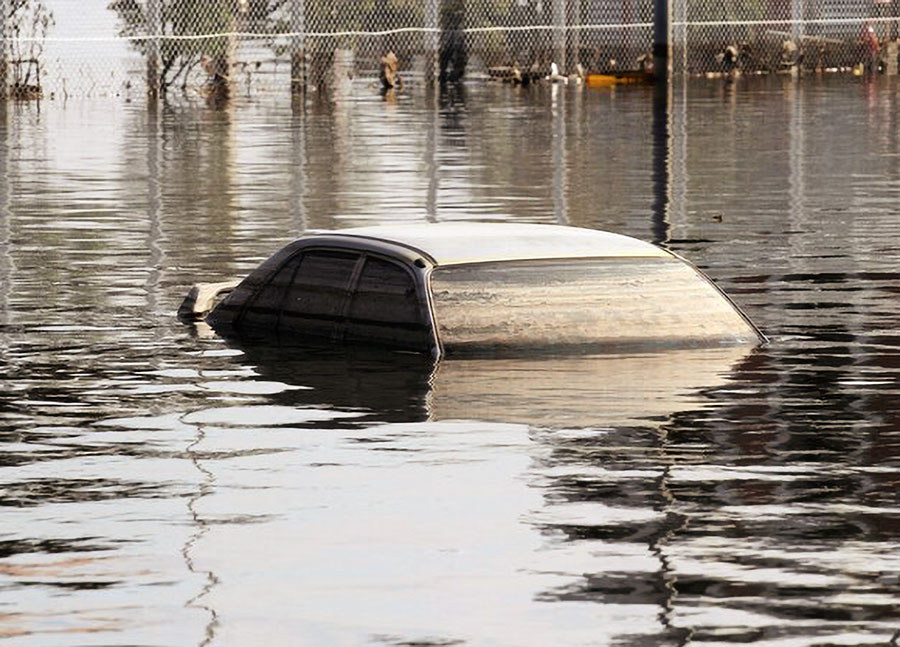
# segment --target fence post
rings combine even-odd
[[[668,84],[669,70],[671,62],[670,22],[669,0],[654,0],[653,58],[654,66],[654,72],[658,84]]]
[[[669,237],[669,213],[671,136],[670,123],[671,98],[670,69],[671,64],[670,13],[669,0],[654,0],[653,58],[655,81],[653,92],[653,113],[652,124],[653,146],[653,187],[654,243],[665,244]]]
[[[553,62],[557,63],[561,74],[567,74],[566,47],[566,0],[552,0],[553,29],[552,43],[553,55]]]
[[[804,0],[791,0],[791,17],[792,21],[791,30],[791,37],[798,49],[802,47],[802,41],[804,29],[803,18],[804,20],[804,8],[803,4]]]
[[[300,97],[305,94],[306,84],[305,53],[305,0],[291,0],[291,30],[293,34],[291,40],[291,92],[293,96]]]
[[[689,69],[688,58],[688,31],[686,22],[687,20],[687,0],[674,0],[671,10],[670,21],[671,45],[668,49],[674,54],[670,68],[673,74],[687,74]]]
[[[149,98],[153,100],[158,98],[161,90],[160,67],[160,55],[161,13],[160,0],[147,0],[147,25],[148,35],[147,58],[147,90]]]
[[[576,0],[573,5],[570,17],[571,22],[577,28],[572,31],[569,50],[572,55],[567,55],[569,59],[574,59],[569,62],[577,72],[577,66],[581,64],[581,28],[583,25],[583,15],[581,9],[581,4],[580,0]]]
[[[898,52],[900,52],[900,48],[898,48],[898,43],[896,39],[887,41],[885,49],[886,55],[884,73],[889,76],[896,76],[898,73]]]
[[[438,8],[439,0],[425,0],[425,69],[424,71],[426,84],[434,84],[438,76],[438,59],[439,39],[438,35],[439,27],[439,10]]]
[[[8,0],[0,0],[0,100],[5,100],[8,95],[8,50],[6,37],[7,33]]]

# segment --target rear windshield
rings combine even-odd
[[[486,263],[435,268],[431,277],[436,321],[446,352],[591,345],[613,348],[650,345],[682,347],[756,341],[756,332],[713,285],[689,265],[674,257],[656,258],[575,259]]]

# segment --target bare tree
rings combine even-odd
[[[34,99],[42,97],[41,74],[44,64],[42,58],[46,36],[55,23],[53,15],[42,0],[11,0],[7,23],[10,34],[11,58],[9,62],[12,72],[12,83],[10,97],[20,99]]]
[[[216,93],[227,95],[234,43],[233,33],[239,17],[248,12],[251,3],[246,0],[160,0],[160,34],[150,34],[146,4],[135,0],[114,0],[107,6],[118,15],[120,22],[120,35],[129,38],[134,47],[144,55],[148,55],[150,39],[159,38],[160,73],[159,86],[163,93],[173,88],[187,89],[190,72],[200,66],[207,73],[209,87]]]

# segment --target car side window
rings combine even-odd
[[[285,295],[302,260],[302,255],[297,255],[283,264],[249,300],[238,320],[238,324],[267,329],[274,330],[278,321]]]
[[[313,250],[304,253],[291,279],[284,288],[277,325],[279,331],[295,332],[314,337],[332,339],[343,333],[351,285],[360,257],[357,253],[332,250]]]
[[[362,269],[350,306],[346,338],[351,341],[368,341],[378,343],[388,343],[392,346],[421,351],[429,350],[432,343],[430,331],[425,318],[426,307],[419,299],[413,274],[401,265],[373,256],[368,256]]]

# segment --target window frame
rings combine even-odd
[[[252,293],[244,302],[234,319],[234,327],[242,327],[246,312],[254,307],[260,295],[269,285],[285,266],[300,259],[290,279],[291,285],[302,268],[304,255],[315,251],[339,252],[357,255],[340,309],[341,324],[327,340],[333,342],[343,342],[346,336],[349,315],[367,259],[371,257],[387,262],[399,268],[412,278],[418,306],[429,343],[429,348],[423,350],[436,358],[443,354],[435,322],[429,276],[433,262],[402,247],[398,248],[401,253],[392,254],[390,249],[376,249],[364,244],[348,244],[343,239],[338,245],[319,240],[307,245],[300,245],[290,250],[288,254],[267,270],[265,276],[260,278]],[[285,289],[276,319],[275,332],[279,330],[285,300],[288,293]]]

